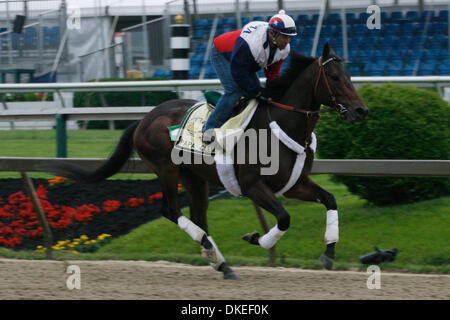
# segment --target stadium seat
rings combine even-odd
[[[306,14],[302,14],[298,15],[298,16],[296,20],[296,24],[299,26],[304,26],[308,24],[309,22],[309,16]]]
[[[196,40],[202,40],[204,37],[204,30],[202,29],[196,29],[196,30],[194,29],[193,35],[193,39]]]
[[[206,29],[207,25],[208,25],[208,21],[205,19],[196,19],[195,24],[194,22],[194,27],[195,31],[197,29],[202,29],[200,30]]]
[[[449,22],[449,14],[448,10],[440,10],[437,18],[438,18],[437,20],[441,22]]]
[[[330,13],[326,19],[326,23],[329,25],[340,25],[341,21],[341,19],[340,14],[336,13],[332,13],[331,15]]]
[[[437,74],[440,75],[450,75],[450,67],[448,63],[441,63],[439,67],[437,69]]]
[[[360,70],[360,68],[356,66],[349,66],[351,67],[347,67],[347,69],[351,75],[352,76],[359,76],[361,75]]]
[[[391,63],[387,69],[386,72],[388,76],[394,76],[401,75],[402,67],[402,65],[401,64]]]
[[[347,14],[346,12],[346,20],[347,24],[352,24],[356,23],[357,19],[356,14],[352,12],[348,12]]]
[[[188,78],[191,79],[198,79],[200,74],[200,67],[198,66],[191,66],[188,72]]]
[[[303,29],[302,34],[302,36],[305,37],[312,37],[310,38],[314,37],[314,35],[316,27],[314,26],[307,26]]]
[[[207,79],[213,79],[217,78],[217,75],[215,71],[212,66],[206,66],[205,71],[204,78]]]
[[[309,21],[309,25],[315,26],[318,22],[319,14],[313,14],[310,20]]]
[[[404,23],[400,23],[399,26],[398,34],[401,35],[416,35],[419,31],[421,24],[419,23],[413,23],[408,22]]]
[[[359,19],[358,17],[359,24],[364,24],[366,27],[367,20],[370,16],[370,14],[364,11],[359,14]]]
[[[390,16],[389,21],[392,23],[399,23],[402,19],[403,21],[403,15],[401,11],[393,11]]]
[[[417,11],[408,11],[406,14],[406,19],[411,22],[415,22],[419,20],[419,16]]]
[[[165,69],[156,69],[153,75],[155,77],[168,78],[169,76],[169,72]]]
[[[205,52],[207,47],[207,42],[199,42],[196,47],[195,52],[196,54],[200,54]]]
[[[193,66],[201,66],[203,62],[204,58],[204,54],[200,53],[198,53],[194,55],[190,58],[190,64]]]
[[[236,18],[233,17],[223,18],[222,23],[224,28],[232,28],[232,29],[236,28]]]
[[[426,10],[421,13],[419,18],[418,19],[419,22],[424,22],[428,19],[430,22],[434,20],[435,18],[435,16],[434,11],[430,10]]]
[[[241,22],[242,26],[246,25],[247,24],[251,21],[250,17],[244,16],[242,17],[241,18]]]

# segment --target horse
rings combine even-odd
[[[248,124],[247,129],[274,131],[269,124],[275,121],[290,141],[303,149],[306,155],[301,173],[290,188],[283,193],[285,197],[322,203],[326,208],[326,230],[325,235],[326,249],[320,257],[321,264],[327,269],[332,269],[335,256],[335,245],[338,240],[338,207],[334,196],[313,182],[309,177],[314,159],[314,153],[311,147],[313,131],[321,112],[337,111],[342,119],[351,123],[363,122],[369,111],[351,82],[350,74],[345,68],[342,59],[338,56],[327,42],[319,59],[303,55],[293,50],[290,55],[291,59],[289,65],[278,78],[267,82],[266,89],[273,100],[261,100]],[[73,165],[60,163],[47,167],[45,171],[55,173],[78,181],[97,182],[106,179],[119,171],[135,150],[145,165],[158,175],[163,194],[162,216],[176,224],[201,246],[202,253],[214,269],[223,273],[224,279],[240,279],[228,264],[208,231],[207,215],[209,188],[209,183],[223,186],[214,164],[198,163],[189,163],[175,164],[172,160],[171,155],[174,145],[169,136],[168,127],[179,124],[189,108],[198,101],[187,99],[176,99],[164,102],[152,110],[141,120],[134,123],[125,129],[111,157],[96,170],[90,171]],[[275,216],[277,224],[261,237],[257,232],[246,234],[243,239],[254,245],[259,245],[266,249],[272,248],[290,226],[290,216],[277,197],[274,192],[283,188],[289,179],[298,154],[284,144],[280,144],[278,149],[279,168],[275,174],[261,175],[261,169],[265,166],[259,161],[255,163],[235,163],[234,168],[236,177],[243,195]],[[182,215],[178,202],[178,185],[180,179],[185,188],[190,202],[190,219]],[[249,157],[249,146],[245,145],[245,157]],[[321,109],[322,105],[329,106],[328,110]]]

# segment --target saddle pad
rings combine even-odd
[[[202,128],[210,114],[212,109],[208,103],[200,102],[195,105],[188,110],[182,121],[179,125],[168,127],[171,138],[175,143],[174,148],[200,154],[215,155],[215,143],[207,144],[202,141]],[[217,142],[225,150],[232,150],[232,149],[240,136],[251,119],[255,111],[258,104],[256,99],[251,101],[247,107],[238,115],[230,119],[220,128],[215,128]]]
[[[258,105],[258,100],[252,99],[243,111],[236,116],[231,118],[227,121],[219,128],[215,128],[216,138],[217,142],[223,150],[227,152],[231,152],[234,146],[239,139],[242,134],[250,121]]]
[[[209,145],[202,142],[202,128],[208,117],[212,109],[206,102],[200,102],[189,109],[182,121],[178,130],[177,136],[175,139],[175,143],[174,148],[177,149],[200,154],[212,154],[213,145]]]

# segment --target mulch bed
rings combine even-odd
[[[157,179],[153,180],[108,180],[94,184],[76,183],[63,187],[51,188],[48,181],[43,179],[33,179],[36,190],[40,184],[48,191],[47,200],[53,205],[76,207],[88,204],[92,204],[101,208],[106,200],[117,200],[124,204],[132,198],[144,198],[145,202],[135,207],[130,207],[123,205],[116,211],[105,214],[95,214],[91,221],[74,222],[63,230],[53,230],[53,241],[72,239],[85,235],[92,239],[103,233],[111,234],[114,238],[127,233],[140,225],[161,217],[162,200],[158,199],[151,203],[146,200],[151,196],[160,192],[161,188]],[[4,201],[0,205],[1,210],[10,195],[22,191],[26,194],[22,179],[0,179],[0,197]],[[35,250],[37,245],[42,245],[43,239],[39,238],[23,238],[20,244],[13,248],[19,250],[28,249]],[[189,205],[186,193],[181,191],[179,195],[180,206],[184,207]],[[210,184],[210,196],[214,195],[223,189]]]

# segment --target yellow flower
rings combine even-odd
[[[81,240],[85,240],[89,239],[86,235],[82,235],[80,238]]]

